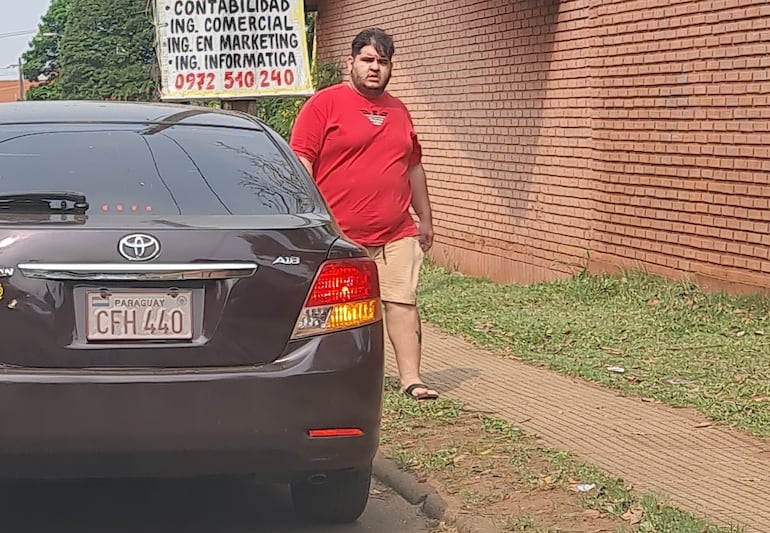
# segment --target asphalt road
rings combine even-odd
[[[302,522],[294,515],[287,488],[261,486],[245,481],[110,481],[18,482],[0,484],[1,530],[17,533],[70,533],[251,533],[263,531],[273,533],[416,533],[429,531],[429,523],[414,508],[381,484],[374,482],[369,505],[358,523],[342,526],[314,526]]]

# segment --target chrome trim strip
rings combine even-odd
[[[90,263],[24,263],[18,265],[19,273],[28,278],[58,280],[128,281],[135,280],[186,280],[225,279],[249,277],[255,274],[258,266],[255,262],[233,262],[231,263],[165,263],[142,264]]]

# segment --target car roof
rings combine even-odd
[[[50,124],[63,123],[95,124],[114,123],[217,126],[258,130],[264,129],[263,125],[254,117],[241,113],[200,106],[163,103],[105,101],[70,101],[53,100],[49,101],[29,101],[6,103],[0,103],[0,125],[17,124]]]

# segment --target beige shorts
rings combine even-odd
[[[417,300],[417,292],[420,271],[424,257],[424,253],[420,246],[418,238],[414,237],[407,237],[389,243],[381,247],[371,247],[367,248],[369,255],[376,261],[380,281],[381,299],[386,302],[415,305]]]

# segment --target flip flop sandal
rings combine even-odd
[[[420,383],[410,384],[404,391],[404,394],[410,398],[418,401],[423,400],[433,400],[438,398],[438,394],[426,392],[417,395],[413,394],[413,391],[420,388],[429,390],[429,387],[424,384]]]

